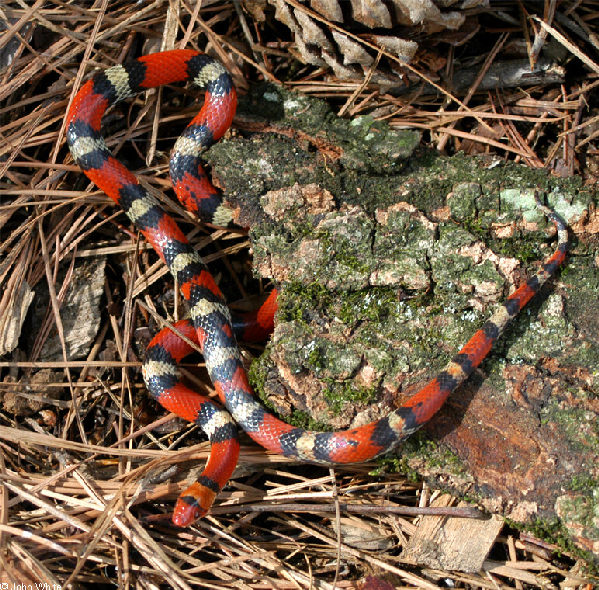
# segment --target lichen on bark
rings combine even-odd
[[[470,337],[502,300],[538,268],[555,246],[554,228],[535,207],[533,195],[537,186],[550,203],[570,224],[573,244],[566,267],[518,317],[473,377],[451,396],[446,406],[419,435],[399,450],[403,467],[473,499],[517,522],[552,521],[569,506],[567,499],[596,507],[595,491],[599,485],[599,354],[597,249],[591,237],[598,232],[595,195],[574,179],[558,180],[544,172],[490,158],[443,157],[418,149],[415,132],[395,131],[368,118],[349,121],[337,118],[320,102],[268,87],[249,96],[241,106],[242,125],[251,117],[254,130],[262,125],[265,132],[236,138],[211,148],[208,155],[240,223],[251,228],[255,272],[281,286],[280,309],[273,338],[254,368],[256,390],[286,419],[340,429],[382,417],[424,385]],[[579,548],[588,551],[599,538],[598,529],[570,520],[560,522]],[[585,474],[592,483],[570,493],[565,483]]]

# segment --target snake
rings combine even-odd
[[[178,497],[172,519],[176,526],[188,526],[207,513],[236,468],[240,448],[237,425],[268,451],[311,463],[330,465],[363,462],[389,452],[431,419],[450,395],[480,365],[504,330],[565,260],[568,247],[568,234],[565,222],[536,196],[537,205],[556,227],[557,243],[551,255],[541,263],[537,271],[505,300],[452,359],[430,382],[388,415],[369,424],[339,432],[315,432],[289,425],[264,409],[253,395],[237,341],[244,332],[258,336],[272,328],[272,318],[276,309],[276,290],[249,322],[249,327],[233,316],[214,277],[166,209],[110,151],[101,132],[102,117],[107,109],[152,87],[189,81],[205,91],[204,104],[177,140],[170,157],[170,174],[176,195],[185,207],[202,219],[223,227],[231,222],[231,213],[206,175],[201,162],[202,153],[228,130],[236,113],[237,97],[231,75],[217,59],[192,49],[177,49],[150,54],[116,65],[94,75],[74,96],[66,116],[66,137],[73,159],[86,176],[123,210],[168,267],[187,303],[190,317],[160,331],[148,345],[141,372],[149,393],[167,410],[201,427],[211,443],[210,456],[199,478]],[[179,367],[181,360],[197,346],[201,351],[220,405],[185,386]]]

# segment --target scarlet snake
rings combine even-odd
[[[201,347],[212,383],[228,412],[183,385],[176,365],[192,348],[168,329],[159,333],[149,345],[143,367],[143,376],[149,391],[166,409],[201,426],[212,443],[210,458],[199,480],[179,497],[173,519],[178,526],[185,526],[206,513],[235,468],[239,450],[235,421],[257,442],[271,451],[306,461],[327,464],[361,462],[386,453],[428,421],[441,407],[451,392],[465,380],[483,360],[506,327],[566,258],[568,236],[564,222],[552,210],[537,204],[558,228],[557,248],[536,274],[510,296],[436,377],[403,405],[384,418],[362,427],[342,432],[310,432],[286,424],[265,411],[253,397],[236,341],[230,312],[214,279],[176,224],[129,170],[112,156],[101,134],[101,119],[107,108],[148,88],[175,82],[191,81],[206,89],[205,104],[175,145],[171,160],[171,175],[178,198],[191,210],[224,225],[229,219],[217,193],[208,180],[200,163],[201,152],[223,135],[232,122],[236,106],[236,94],[229,73],[214,59],[192,50],[174,50],[154,54],[105,70],[86,83],[74,98],[67,116],[67,140],[74,159],[88,177],[122,208],[151,244],[175,277],[189,307],[191,320],[179,322],[175,327]],[[269,317],[275,304],[271,296],[264,316]]]

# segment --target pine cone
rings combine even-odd
[[[471,37],[478,28],[476,21],[458,10],[444,11],[440,9],[457,2],[450,0],[351,0],[347,2],[343,0],[266,0],[276,8],[274,17],[292,30],[298,58],[305,63],[320,67],[330,67],[338,79],[350,79],[363,78],[373,67],[379,48],[398,59],[383,59],[381,64],[372,75],[372,81],[376,83],[396,85],[401,74],[401,63],[413,63],[418,50],[418,61],[422,60],[435,71],[444,65],[443,60],[430,56],[431,50],[421,48],[420,43],[435,35],[435,41],[443,40],[457,44]],[[474,0],[470,2],[460,2],[460,7],[480,5],[488,5],[488,0]],[[337,24],[351,35],[333,27]]]

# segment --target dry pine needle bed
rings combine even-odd
[[[44,583],[58,587],[307,589],[482,588],[590,589],[595,584],[599,552],[597,509],[599,431],[595,355],[569,357],[570,350],[591,350],[597,342],[596,261],[596,94],[599,54],[596,37],[599,5],[593,2],[421,2],[369,0],[230,0],[74,3],[6,0],[0,7],[0,587]],[[471,412],[463,425],[442,419],[413,444],[406,457],[332,469],[305,465],[266,452],[242,435],[240,466],[208,516],[187,529],[174,528],[169,517],[178,494],[198,475],[210,449],[200,430],[165,412],[147,397],[140,371],[144,349],[154,332],[185,311],[169,272],[123,214],[78,170],[66,146],[64,118],[75,92],[92,73],[137,56],[180,47],[196,48],[218,58],[231,72],[239,94],[249,102],[262,83],[324,101],[343,122],[317,132],[296,122],[288,127],[242,108],[232,127],[227,151],[252,143],[244,164],[267,163],[286,175],[285,161],[277,162],[275,149],[287,149],[322,179],[270,190],[268,174],[251,178],[273,199],[304,198],[310,214],[325,215],[336,197],[326,187],[351,149],[341,140],[341,126],[365,120],[375,134],[383,121],[389,133],[420,132],[406,161],[426,162],[430,154],[477,156],[485,171],[509,162],[544,175],[547,193],[572,181],[568,206],[572,245],[568,269],[546,289],[545,300],[530,315],[561,318],[563,350],[556,348],[502,361],[507,344],[494,357],[519,412],[526,403],[533,416],[546,390],[578,418],[570,434],[580,451],[542,468],[564,489],[548,511],[555,517],[536,526],[515,526],[528,489],[500,498],[498,481],[490,481],[485,504],[480,462],[475,457],[458,479],[448,474],[447,457],[471,447],[461,437],[478,420],[490,425],[477,404],[499,374],[485,367],[458,407]],[[178,134],[198,110],[196,89],[179,87],[150,91],[110,112],[102,123],[109,146],[167,206],[206,261],[237,310],[252,310],[269,284],[252,276],[253,254],[248,231],[199,224],[169,197],[168,154]],[[401,205],[419,230],[453,224],[477,237],[471,247],[501,268],[511,285],[521,284],[555,245],[554,237],[509,218],[494,235],[482,225],[458,223],[444,200],[450,190],[433,183],[427,213]],[[262,222],[270,201],[243,200],[244,187],[232,186],[235,165],[224,165],[215,147],[213,181],[228,194],[238,193],[238,214]],[[387,175],[402,179],[395,192],[407,196],[417,181],[416,168],[402,162],[395,172],[375,170],[368,180]],[[215,394],[200,358],[183,365],[190,382],[202,393]],[[394,290],[398,304],[417,296],[430,308],[427,285]],[[473,287],[474,312],[486,319],[494,298],[480,298]],[[401,393],[412,392],[436,365],[433,359]],[[244,346],[244,361],[261,355],[264,345]],[[348,421],[371,404],[357,398],[352,415],[331,418]],[[433,320],[428,330],[444,343],[447,330]],[[392,391],[376,399],[383,411],[393,407]],[[448,160],[438,175],[450,178],[456,160]],[[280,410],[295,402],[284,396],[270,401]],[[565,498],[581,510],[580,521],[567,512]],[[509,342],[532,338],[516,327]],[[573,462],[572,473],[560,483],[565,460]],[[482,193],[501,190],[486,176]],[[520,241],[531,245],[522,269]],[[486,455],[494,477],[503,468]],[[378,216],[398,213],[387,202]],[[519,436],[510,421],[505,440]],[[552,417],[534,427],[553,429]],[[357,171],[371,160],[357,156]],[[444,493],[451,489],[474,503]],[[359,215],[375,217],[365,204]],[[495,299],[503,300],[503,279]]]

